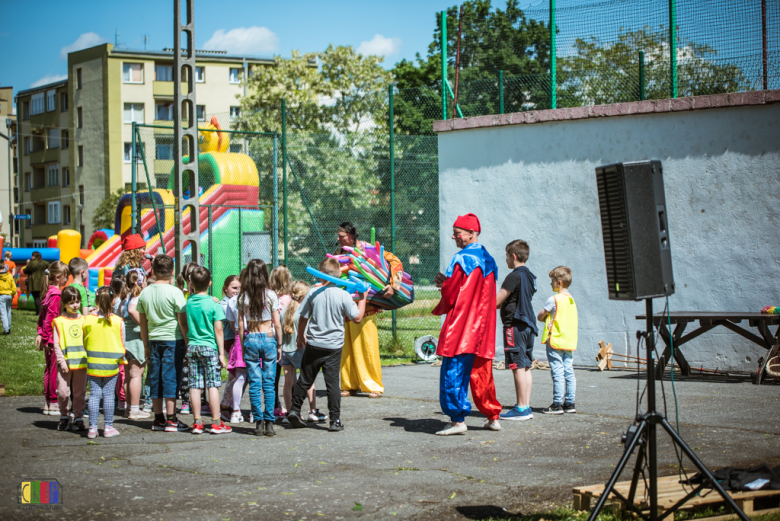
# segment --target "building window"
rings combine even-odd
[[[78,107],[77,110],[77,128],[83,128],[83,111],[82,107]]]
[[[59,186],[59,164],[54,163],[47,165],[47,186]]]
[[[32,174],[28,172],[29,173],[25,173],[24,178],[25,180],[24,189],[27,193],[28,192],[32,190]]]
[[[48,202],[48,224],[57,224],[61,222],[61,217],[60,212],[61,206],[59,201],[53,202]]]
[[[24,137],[24,155],[28,155],[32,153],[32,138],[30,137]]]
[[[141,103],[124,103],[124,123],[134,123],[132,122],[143,124],[144,122],[144,105]]]
[[[68,109],[68,93],[66,92],[61,92],[60,97],[60,108],[61,112],[66,112]]]
[[[143,64],[139,63],[123,63],[123,83],[143,83]]]
[[[32,96],[31,99],[31,112],[30,110],[31,115],[36,115],[44,113],[44,93],[40,93]]]
[[[239,106],[231,106],[230,109],[230,121],[233,122],[236,118],[240,117],[240,115],[241,111]]]
[[[240,143],[235,143],[231,142],[229,145],[229,152],[234,153],[243,153],[243,145]]]
[[[84,187],[83,185],[79,185],[79,203],[82,207],[85,203],[85,196]]]
[[[77,89],[82,89],[82,69],[77,67],[76,71],[77,85]]]
[[[48,241],[44,239],[45,240],[33,240],[32,245],[33,248],[47,248],[48,244]]]
[[[205,110],[205,105],[196,105],[197,121],[205,121],[206,117]]]
[[[242,70],[241,68],[230,68],[229,73],[229,83],[234,84],[239,84],[240,82],[240,77]]]
[[[64,149],[68,149],[69,147],[69,131],[67,130],[63,130],[61,134],[61,148]]]
[[[83,145],[79,145],[78,147],[77,158],[77,166],[81,166],[80,167],[84,166],[84,160]]]
[[[124,163],[131,163],[132,147],[132,142],[124,142]],[[136,162],[140,164],[143,160],[142,150],[143,144],[138,142],[136,145]]]
[[[69,168],[66,167],[62,169],[63,178],[63,182],[62,186],[65,187],[69,187],[70,185],[70,173]]]
[[[30,104],[27,100],[22,103],[22,109],[23,119],[25,120],[29,120],[30,118]]]
[[[195,71],[195,79],[196,83],[205,83],[205,67],[203,66],[196,66]]]
[[[53,129],[48,129],[47,144],[47,148],[50,149],[59,148],[60,144],[59,136],[60,130],[56,128],[51,128]]]
[[[46,94],[46,112],[56,111],[56,90],[49,90]]]
[[[171,121],[173,120],[173,103],[158,103],[156,106],[156,113],[155,118],[156,120]]]
[[[156,81],[173,81],[172,72],[174,68],[170,65],[156,65],[155,68]]]
[[[63,205],[62,209],[63,211],[63,224],[67,225],[71,224],[71,209],[70,205]]]
[[[168,136],[165,137],[158,137],[156,141],[156,146],[155,150],[156,154],[156,159],[161,160],[174,160],[173,142],[172,138]]]

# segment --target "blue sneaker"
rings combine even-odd
[[[532,409],[528,407],[521,411],[518,406],[514,406],[510,411],[500,414],[500,419],[503,420],[520,421],[524,421],[533,419],[533,414]]]

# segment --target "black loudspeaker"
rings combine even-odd
[[[673,295],[675,287],[673,278],[670,243],[662,173],[661,161],[643,161],[637,162],[612,164],[596,168],[596,173],[609,294],[610,300],[635,300]]]

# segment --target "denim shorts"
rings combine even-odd
[[[281,360],[280,365],[285,366],[292,366],[296,369],[300,369],[304,351],[303,349],[290,352],[283,352]]]
[[[187,350],[187,357],[189,364],[189,383],[190,389],[201,389],[216,388],[221,386],[221,368],[218,355],[218,351],[215,347],[194,345],[190,344]]]
[[[182,380],[183,363],[185,354],[184,340],[149,340],[150,352],[148,369],[150,390],[150,395],[152,399],[167,398],[177,398]]]

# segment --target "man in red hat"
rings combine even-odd
[[[434,281],[441,290],[441,301],[431,313],[435,315],[446,315],[438,342],[437,354],[442,357],[440,380],[440,402],[443,412],[451,418],[451,425],[435,434],[444,436],[466,433],[465,417],[471,413],[471,405],[468,400],[468,391],[470,383],[475,406],[488,418],[484,428],[497,431],[501,429],[498,419],[502,408],[496,397],[492,368],[495,349],[497,265],[492,257],[478,241],[481,225],[476,215],[469,213],[457,218],[453,226],[453,237],[457,247],[461,249],[453,258],[445,274],[438,273]]]

